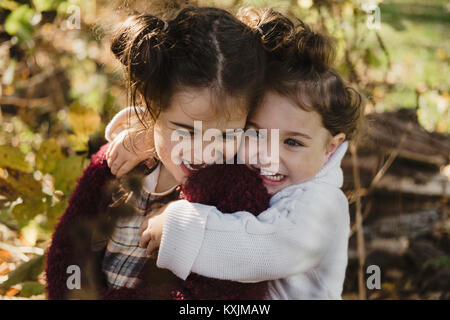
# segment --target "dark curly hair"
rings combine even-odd
[[[135,106],[138,98],[142,98],[151,117],[156,120],[160,112],[169,106],[171,97],[181,87],[200,88],[211,88],[218,97],[229,96],[241,98],[243,108],[248,112],[251,107],[257,105],[265,75],[266,54],[262,47],[258,33],[237,19],[230,13],[222,9],[205,7],[186,7],[181,9],[169,19],[163,20],[151,14],[143,14],[133,15],[120,25],[112,40],[111,49],[114,54],[125,67],[127,78],[128,98],[130,105]]]
[[[306,24],[300,20],[295,24],[285,16],[271,9],[243,8],[238,13],[238,18],[252,28],[260,33],[264,48],[270,55],[266,75],[265,90],[273,91],[292,100],[301,108],[308,111],[314,110],[320,114],[324,127],[333,135],[343,132],[348,140],[357,140],[364,125],[363,106],[363,100],[361,94],[353,88],[346,85],[344,81],[333,67],[335,56],[335,51],[332,39],[325,35],[315,32]]]

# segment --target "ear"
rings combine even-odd
[[[336,150],[343,141],[345,141],[346,135],[343,133],[339,133],[332,137],[328,142],[326,148],[325,157],[327,161],[330,157]]]

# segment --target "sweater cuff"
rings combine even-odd
[[[124,131],[125,129],[133,127],[133,120],[132,119],[137,118],[136,112],[140,112],[142,117],[145,113],[145,107],[139,107],[135,108],[133,107],[126,107],[126,108],[118,112],[111,120],[107,125],[105,129],[105,139],[109,142],[113,141],[116,136],[120,133]]]
[[[127,113],[130,114],[131,110],[129,107],[122,110],[115,115],[108,124],[105,129],[105,139],[109,142],[113,141],[118,132],[116,131],[121,128],[121,125],[125,122],[126,122],[127,117]]]
[[[186,200],[173,201],[165,210],[166,214],[166,219],[164,224],[157,262],[157,267],[168,269],[181,279],[185,280],[189,275],[195,260],[198,254],[203,241],[206,222],[209,210],[198,210],[194,207],[200,204],[193,204]]]

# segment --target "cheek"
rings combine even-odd
[[[155,147],[159,157],[160,157],[163,162],[168,160],[171,156],[171,151],[176,144],[177,142],[175,141],[171,141],[171,130],[165,130],[161,128],[155,128],[154,135]]]
[[[252,138],[248,137],[244,137],[243,136],[242,141],[238,147],[238,151],[237,155],[239,159],[243,162],[247,164],[251,164],[255,165],[257,164],[258,156],[258,148],[257,139]]]
[[[320,154],[317,154],[308,152],[304,152],[297,157],[292,157],[287,158],[289,169],[290,176],[292,177],[293,183],[299,183],[311,179],[318,173],[322,166],[322,158]]]
[[[174,147],[170,141],[166,141],[157,148],[159,156],[160,156],[162,160],[166,160],[170,158],[171,157],[171,153]]]
[[[159,157],[164,162],[166,166],[179,165],[181,164],[181,159],[184,159],[195,164],[201,164],[201,148],[198,148],[199,152],[195,152],[195,146],[194,139],[188,138],[181,138],[176,135],[172,136],[173,130],[164,130],[166,131],[156,132],[154,137],[155,141],[155,147]]]
[[[154,133],[154,138],[155,148],[158,154],[160,154],[161,151],[163,146],[164,146],[165,142],[164,140],[165,140],[160,129],[155,128]]]
[[[240,141],[241,137],[236,137],[236,138],[232,140],[230,139],[225,139],[223,145],[223,149],[225,160],[232,159],[238,153],[240,145]]]

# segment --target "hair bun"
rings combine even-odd
[[[243,8],[238,11],[237,16],[241,21],[258,32],[263,46],[267,51],[277,55],[284,55],[286,49],[289,49],[289,45],[295,38],[295,26],[288,18],[277,12],[272,9]]]
[[[332,40],[323,34],[317,33],[311,30],[311,28],[302,21],[300,21],[296,35],[297,52],[300,60],[304,65],[309,65],[320,71],[330,68],[334,60],[335,52]]]
[[[133,15],[126,19],[117,29],[111,43],[111,50],[119,61],[126,66],[131,66],[152,61],[155,59],[160,46],[167,37],[165,32],[168,27],[168,23],[152,15],[144,14],[139,15]]]

